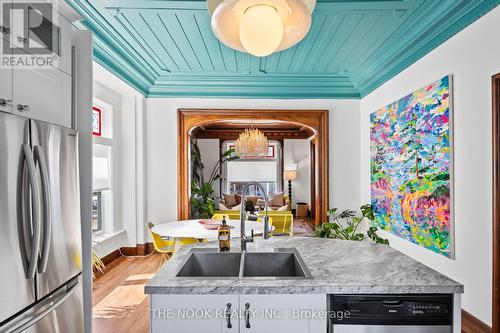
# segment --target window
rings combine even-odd
[[[101,136],[102,134],[102,110],[96,107],[92,107],[92,125],[93,129],[92,130],[92,134],[95,136]]]
[[[112,161],[113,146],[112,133],[112,107],[99,101],[95,101],[96,106],[92,107],[93,125],[92,131],[93,137],[93,185],[92,208],[92,229],[94,233],[108,232],[112,232],[112,228],[111,224],[112,218]]]
[[[276,141],[270,141],[268,155],[265,157],[248,157],[229,162],[225,165],[223,173],[224,174],[223,183],[223,191],[227,193],[241,193],[247,184],[253,182],[258,182],[265,189],[266,195],[277,192],[282,188],[281,175],[281,162],[280,143]],[[255,186],[250,186],[246,193],[250,195],[263,195],[264,193]],[[234,141],[226,141],[223,146],[226,151],[234,147]]]
[[[103,207],[102,192],[100,191],[96,191],[98,192],[93,192],[92,199],[92,231],[95,232],[103,230],[102,226],[103,216]]]

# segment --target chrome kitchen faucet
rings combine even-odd
[[[251,185],[254,185],[260,189],[261,189],[264,194],[265,209],[264,224],[264,230],[263,235],[264,239],[269,239],[269,228],[268,205],[268,197],[264,188],[262,185],[256,182],[251,182],[246,185],[243,190],[242,194],[240,211],[241,233],[241,251],[244,252],[246,251],[246,244],[249,242],[253,242],[253,229],[252,231],[252,235],[249,237],[246,236],[245,229],[245,222],[247,218],[247,213],[245,210],[245,201],[246,193],[248,189]]]

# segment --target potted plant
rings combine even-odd
[[[366,204],[360,207],[361,215],[360,217],[356,211],[347,209],[339,212],[337,208],[329,209],[327,213],[330,222],[319,225],[315,230],[314,235],[315,237],[339,239],[360,241],[369,238],[379,244],[384,244],[389,245],[389,241],[378,236],[376,232],[378,228],[372,224],[365,233],[359,232],[358,230],[361,223],[365,221],[373,221],[374,217],[371,205],[370,204]]]
[[[92,240],[93,244],[92,259],[92,278],[95,279],[97,273],[103,274],[106,268],[106,267],[104,263],[99,256],[95,253],[94,248],[99,243],[94,240]]]
[[[244,204],[245,210],[245,211],[249,212],[253,214],[255,211],[255,206],[252,200],[246,200]]]
[[[238,159],[239,157],[235,155],[235,149],[230,149],[228,150],[220,156],[219,160],[213,169],[208,180],[205,182],[204,176],[203,174],[204,166],[201,160],[201,154],[194,138],[191,142],[191,158],[192,172],[191,195],[190,201],[191,205],[191,218],[209,218],[214,215],[217,199],[214,194],[213,185],[216,180],[220,179],[221,175],[220,176],[221,167],[226,163]]]
[[[92,255],[92,267],[93,269],[92,276],[94,280],[96,276],[96,273],[104,273],[105,269],[106,269],[105,265],[101,259],[93,252]]]

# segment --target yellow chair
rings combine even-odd
[[[272,228],[273,224],[273,218],[271,216],[267,216],[269,217],[268,223],[269,221],[269,228]],[[257,222],[259,222],[263,223],[264,219],[264,216],[260,216],[259,218],[258,216]],[[259,233],[254,236],[262,236],[263,234],[264,233]],[[272,232],[271,230],[271,234],[272,236]]]
[[[217,220],[219,221],[223,220],[224,216],[228,216],[229,217],[228,215],[224,214],[215,214],[212,216],[212,220]]]
[[[161,254],[161,256],[158,271],[162,266],[173,254],[175,250],[175,246],[176,240],[174,239],[170,239],[168,240],[162,239],[160,235],[152,231],[154,224],[149,222],[147,225],[153,240],[153,244],[156,251]]]
[[[224,216],[228,219],[233,220],[239,220],[240,218],[240,212],[238,211],[215,211],[217,212],[213,215],[212,219],[217,220],[222,220]]]
[[[291,214],[286,214],[288,213],[281,214],[277,212],[273,212],[269,214],[270,218],[272,217],[273,221],[274,230],[272,231],[272,235],[277,234],[288,234],[289,236],[293,236],[293,215]]]
[[[201,243],[199,242],[201,241],[197,239],[195,238],[177,238],[177,243],[179,243],[181,245],[188,245],[197,243]],[[208,240],[201,240],[202,241],[201,242],[205,242]]]

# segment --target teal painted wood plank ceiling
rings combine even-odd
[[[223,45],[212,33],[205,0],[67,0],[85,19],[77,26],[94,31],[94,57],[96,61],[148,97],[217,97],[268,98],[361,98],[372,91],[499,4],[499,0],[319,0],[314,11],[311,30],[305,39],[292,48],[261,58],[233,50]]]

